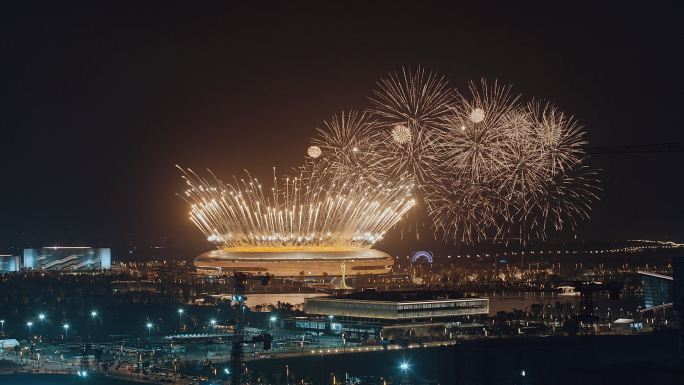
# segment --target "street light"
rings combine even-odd
[[[31,328],[33,323],[32,322],[28,322],[27,324],[29,328],[30,339],[32,337]]]
[[[65,344],[68,340],[68,330],[69,326],[67,323],[65,326],[64,324],[65,332]]]
[[[277,319],[276,317],[272,317],[270,318],[272,329],[275,329],[275,322]]]
[[[402,362],[400,366],[403,372],[404,380],[406,380],[407,372],[409,367],[408,363],[404,361],[405,362]]]
[[[148,340],[152,339],[151,338],[151,329],[152,325],[153,324],[149,323],[146,325],[148,328]]]
[[[95,323],[95,320],[94,319],[97,314],[97,312],[91,312],[92,317],[93,319],[93,323]]]
[[[330,347],[332,347],[332,338],[334,334],[333,331],[333,320],[334,316],[333,315],[329,315],[330,321]]]
[[[41,322],[41,326],[40,339],[42,343],[43,324],[43,319],[45,318],[44,314],[40,314],[39,317],[39,318]]]
[[[2,325],[2,332],[4,335],[4,325],[5,321],[4,320],[0,320],[0,324]]]
[[[213,333],[215,333],[215,326],[216,322],[215,320],[211,320],[210,323],[212,324],[213,328]]]
[[[184,311],[185,310],[180,309],[178,310],[179,316],[179,330],[182,330],[182,315]]]

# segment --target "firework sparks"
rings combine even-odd
[[[189,188],[183,197],[192,207],[190,218],[210,240],[225,250],[257,251],[262,250],[351,250],[369,248],[384,236],[386,231],[395,225],[414,203],[410,196],[414,184],[408,179],[401,179],[370,187],[363,183],[355,183],[352,178],[342,185],[326,182],[325,178],[313,174],[304,179],[300,177],[285,179],[283,187],[279,189],[275,175],[270,194],[265,193],[257,179],[249,177],[232,185],[222,183],[217,178],[213,185],[189,170],[183,172]],[[322,178],[317,181],[310,178]]]
[[[565,222],[574,227],[577,220],[587,218],[597,190],[595,172],[583,165],[585,159],[582,127],[551,104],[534,101],[522,106],[510,93],[510,87],[470,83],[471,98],[464,96],[449,87],[444,78],[420,69],[393,74],[379,82],[371,100],[373,107],[368,113],[344,112],[325,124],[307,151],[309,158],[296,177],[286,179],[280,188],[275,176],[270,194],[265,194],[256,179],[249,178],[228,186],[218,181],[212,185],[189,170],[184,177],[190,186],[184,197],[192,206],[191,219],[210,239],[225,249],[295,249],[310,248],[336,250],[370,247],[415,204],[412,194],[419,193],[437,230],[455,241],[471,242],[485,238],[515,237],[526,240],[533,236],[545,239],[547,228],[561,229]]]
[[[400,124],[394,126],[391,134],[394,141],[399,144],[405,144],[411,141],[412,137],[411,132],[409,128]]]
[[[584,155],[581,149],[581,128],[551,105],[532,102],[522,108],[517,103],[518,97],[510,97],[510,87],[490,86],[483,80],[481,90],[471,82],[472,100],[461,96],[451,115],[443,121],[447,129],[439,132],[436,149],[442,167],[430,178],[426,200],[435,226],[454,239],[466,241],[490,237],[510,236],[515,228],[519,239],[527,239],[531,236],[545,238],[548,225],[560,230],[565,217],[574,226],[575,218],[587,218],[590,202],[597,197],[592,193],[596,181],[593,173],[581,165]]]
[[[325,169],[327,174],[339,183],[344,183],[348,181],[362,179],[371,184],[376,185],[389,178],[384,171],[386,160],[378,149],[383,144],[374,120],[370,119],[369,114],[353,112],[343,113],[339,116],[334,116],[330,122],[326,122],[326,129],[317,129],[319,136],[313,140],[314,145],[321,149],[322,154],[317,160],[319,169]]]
[[[425,179],[429,171],[434,167],[436,160],[432,151],[433,131],[439,129],[442,119],[450,113],[454,99],[453,91],[441,75],[427,73],[419,67],[416,71],[402,70],[401,74],[396,73],[380,81],[370,100],[374,107],[369,111],[378,118],[376,129],[382,132],[377,150],[386,163],[382,166],[391,174],[397,175],[408,172],[421,180]]]
[[[485,111],[480,108],[474,108],[469,117],[470,120],[475,123],[479,123],[483,121],[485,117]]]
[[[574,226],[576,218],[587,218],[591,201],[596,199],[594,173],[582,165],[584,155],[581,149],[583,132],[576,123],[553,106],[534,101],[526,105],[518,104],[519,96],[511,96],[510,88],[482,82],[480,86],[470,82],[471,97],[466,97],[448,88],[444,78],[418,70],[414,72],[404,70],[381,81],[371,100],[374,106],[370,113],[378,120],[359,119],[333,120],[315,143],[331,154],[324,164],[336,172],[338,182],[366,172],[376,181],[406,172],[415,178],[435,227],[454,240],[469,242],[485,238],[514,236],[524,240],[532,236],[544,238],[548,228],[560,229],[565,221]]]
[[[319,146],[310,146],[307,151],[307,153],[310,157],[314,158],[318,158],[321,154],[322,152]]]

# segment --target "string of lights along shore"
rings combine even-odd
[[[470,83],[468,96],[452,88],[443,76],[420,69],[401,69],[378,82],[366,111],[347,111],[331,118],[312,140],[304,165],[295,170],[296,177],[278,179],[274,174],[272,185],[267,187],[249,176],[226,185],[214,176],[211,183],[189,170],[183,172],[189,188],[183,196],[192,206],[190,218],[222,250],[260,251],[273,250],[368,250],[420,200],[424,203],[436,234],[455,242],[476,242],[485,238],[545,239],[548,229],[560,230],[565,224],[575,228],[579,219],[586,219],[599,190],[595,171],[585,165],[587,157],[583,149],[583,129],[574,118],[565,114],[551,103],[534,99],[526,102],[511,94],[511,87],[484,80]]]

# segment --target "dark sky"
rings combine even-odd
[[[368,98],[377,80],[404,67],[421,67],[444,74],[458,90],[465,92],[468,80],[485,78],[511,85],[526,101],[534,97],[552,101],[586,127],[589,144],[599,146],[684,142],[682,57],[684,13],[679,2],[647,2],[577,5],[573,2],[474,2],[468,5],[433,2],[233,2],[122,1],[118,2],[6,1],[0,5],[1,56],[0,157],[0,240],[10,244],[17,233],[39,234],[62,229],[89,236],[108,232],[201,236],[187,219],[187,205],[174,194],[185,189],[176,164],[202,171],[208,168],[225,180],[247,168],[255,175],[270,176],[274,166],[284,173],[301,163],[315,129],[339,111],[369,108]],[[595,204],[591,221],[581,222],[576,232],[579,239],[615,240],[645,238],[684,242],[684,153],[594,155],[589,164],[601,169],[601,200]]]

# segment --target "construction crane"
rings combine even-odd
[[[245,286],[248,279],[253,279],[261,281],[262,286],[267,285],[271,277],[270,275],[254,275],[242,272],[233,272],[233,278],[235,282],[233,291],[232,300],[235,305],[236,315],[235,319],[228,321],[228,325],[234,327],[234,335],[232,344],[231,361],[231,385],[243,385],[244,371],[243,367],[244,355],[244,343],[255,342],[264,342],[264,350],[270,349],[271,335],[264,335],[256,337],[249,341],[244,341],[244,317],[243,308],[246,300],[245,291]]]
[[[569,283],[574,287],[574,291],[579,293],[580,297],[579,306],[579,313],[577,319],[581,325],[583,333],[586,336],[593,334],[593,323],[598,321],[600,318],[594,315],[594,310],[593,293],[599,291],[609,291],[611,300],[617,300],[624,285],[618,282],[612,282],[605,284],[599,282],[583,281],[573,281]]]

